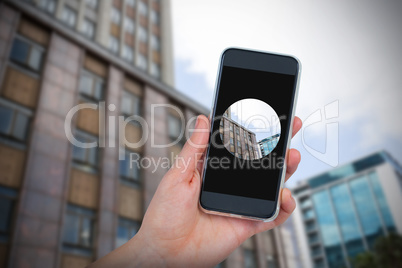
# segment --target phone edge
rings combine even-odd
[[[223,50],[220,55],[219,62],[215,84],[213,97],[209,116],[208,117],[210,121],[210,126],[211,132],[213,125],[211,121],[213,113],[216,107],[216,95],[218,91],[219,75],[221,71],[223,62],[223,57],[226,51],[233,49],[244,50],[254,52],[266,53],[289,57],[290,57],[296,60],[298,65],[297,78],[294,101],[293,102],[293,108],[291,114],[291,119],[289,132],[292,133],[293,131],[293,126],[298,96],[301,75],[302,65],[299,59],[293,55],[260,50],[251,49],[236,47],[228,47]],[[205,209],[201,204],[201,196],[202,186],[204,182],[204,176],[207,153],[204,153],[203,160],[204,164],[200,176],[200,195],[198,199],[198,207],[204,212],[208,214],[230,217],[251,220],[257,221],[270,222],[275,220],[279,214],[280,210],[282,193],[283,188],[286,174],[287,165],[285,160],[284,166],[281,178],[278,200],[274,215],[268,218],[263,218],[248,216]],[[290,134],[286,143],[286,150],[285,159],[288,160],[288,150],[290,146],[292,135]]]

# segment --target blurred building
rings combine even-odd
[[[372,249],[377,238],[393,232],[402,233],[402,211],[400,207],[402,203],[402,170],[398,163],[386,152],[378,152],[304,181],[293,190],[298,206],[292,218],[295,225],[299,246],[300,254],[303,258],[304,267],[352,267],[352,260],[358,254]]]
[[[258,142],[260,149],[262,157],[263,157],[269,154],[276,146],[279,140],[280,136],[280,134],[276,134],[272,136],[264,139]]]
[[[250,160],[257,159],[261,158],[261,153],[257,142],[255,133],[242,126],[238,123],[231,119],[231,111],[229,107],[225,112],[220,121],[220,127],[219,129],[221,138],[226,147],[231,153],[240,158]]]
[[[195,115],[202,113],[207,114],[208,110],[169,86],[173,81],[170,42],[171,35],[168,21],[169,1],[145,0],[108,1],[104,0],[68,0],[63,1],[39,0],[23,1],[0,1],[0,238],[0,267],[81,267],[103,256],[131,238],[137,232],[146,209],[161,179],[167,170],[161,167],[154,169],[129,168],[130,153],[141,159],[171,158],[179,152],[185,140],[181,135],[186,123]],[[223,265],[229,267],[287,267],[285,253],[278,231],[274,230],[250,238],[227,259]],[[143,133],[148,130],[150,140],[140,147],[121,142],[121,135],[118,131],[119,116],[126,118],[132,115],[140,115],[148,124],[144,130],[135,122],[128,123],[123,132],[128,142],[134,143],[140,140]],[[98,142],[99,148],[75,148],[67,139],[64,126],[68,112],[78,104],[91,105],[80,110],[72,118],[72,134],[80,142]],[[152,143],[158,145],[168,144],[178,139],[179,144],[157,149]],[[121,148],[126,150],[126,159],[119,161],[118,157]],[[157,107],[165,104],[172,104],[179,109]]]
[[[104,1],[96,0],[19,0],[28,3],[32,8],[36,8],[59,21],[72,30],[84,37],[106,48],[114,55],[122,59],[131,65],[135,66],[168,84],[173,87],[173,71],[172,48],[170,14],[170,0],[166,0],[162,1],[158,0],[149,1],[129,0],[108,0]]]

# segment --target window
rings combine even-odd
[[[139,2],[139,7],[138,5],[139,11],[139,13],[144,16],[147,16],[148,11],[148,7],[144,2],[140,1]]]
[[[127,17],[125,17],[124,22],[124,27],[125,31],[131,33],[132,35],[135,31],[135,24],[133,20]]]
[[[56,6],[56,1],[54,0],[39,0],[38,7],[48,13],[53,14],[55,10]]]
[[[257,262],[256,255],[254,250],[246,249],[244,251],[244,267],[247,268],[252,268],[257,267]]]
[[[72,253],[77,253],[87,255],[92,255],[92,254],[94,223],[95,212],[93,210],[70,204],[68,204],[64,223],[63,240],[63,250]]]
[[[239,128],[236,127],[236,134],[239,134]]]
[[[303,214],[304,219],[306,220],[314,218],[314,214],[313,209],[308,209],[304,211]]]
[[[30,122],[30,117],[32,116],[32,112],[27,109],[23,107],[8,101],[0,99],[0,135],[5,136],[10,139],[20,141],[26,141]]]
[[[124,59],[129,62],[133,62],[134,55],[133,52],[134,49],[131,47],[127,45],[123,45],[123,50],[122,55],[123,59]]]
[[[234,144],[234,139],[232,138],[230,138],[230,144]]]
[[[74,28],[76,24],[77,12],[72,9],[66,6],[65,6],[62,13],[62,21],[68,26]]]
[[[111,35],[109,38],[109,48],[113,53],[117,54],[119,50],[119,40],[113,36]]]
[[[160,21],[159,15],[155,10],[151,9],[150,18],[152,23],[156,25],[158,25]]]
[[[177,117],[170,114],[169,113],[167,117],[168,121],[168,133],[170,138],[174,140],[178,139],[181,134],[182,127],[182,123],[180,118]]]
[[[151,45],[151,47],[155,50],[159,51],[160,49],[160,42],[158,37],[152,34],[151,37],[151,41],[150,39]]]
[[[157,64],[153,62],[152,61],[150,71],[151,75],[152,75],[157,78],[160,78],[161,73],[160,68],[161,67]]]
[[[104,83],[103,79],[87,71],[82,71],[82,72],[79,85],[79,90],[81,94],[92,99],[96,101],[101,100],[103,99]]]
[[[114,23],[119,25],[120,24],[121,16],[121,12],[117,9],[114,7],[112,7],[111,12],[111,21]]]
[[[119,161],[119,170],[120,178],[125,182],[131,185],[132,186],[138,186],[140,183],[140,173],[139,168],[137,164],[130,161],[130,154],[136,154],[126,149],[125,152],[125,159]]]
[[[91,39],[95,38],[94,37],[95,31],[95,26],[94,22],[91,21],[87,19],[84,19],[82,27],[82,31],[85,36]]]
[[[12,61],[30,70],[38,72],[41,69],[44,51],[45,49],[28,40],[22,37],[17,36],[14,40],[11,51],[10,57]]]
[[[92,171],[97,168],[98,164],[99,156],[99,150],[97,146],[92,148],[82,148],[74,145],[73,148],[73,161],[81,167],[89,170]],[[76,140],[87,143],[96,142],[97,142],[97,137],[94,136],[88,133],[78,130],[77,130],[74,136]]]
[[[143,70],[146,70],[148,65],[147,63],[147,59],[146,58],[143,54],[139,53],[137,59],[136,57],[136,62],[137,66]]]
[[[13,189],[6,187],[4,187],[0,186],[0,216],[1,214],[0,221],[0,242],[5,243],[7,243],[9,239],[10,231],[12,225],[11,224],[13,216],[13,212],[15,204],[15,201],[17,197],[17,191]]]
[[[140,40],[142,42],[146,43],[148,40],[148,33],[146,29],[144,27],[140,26],[138,28],[138,40]]]
[[[138,231],[140,227],[140,223],[139,222],[123,218],[120,217],[118,221],[118,225],[116,241],[116,247],[120,247],[121,246],[133,237]]]
[[[140,26],[138,28],[138,39],[143,42],[147,42],[148,36],[147,30],[144,27]]]
[[[96,10],[98,6],[98,0],[86,0],[86,3],[89,8]]]
[[[126,0],[126,4],[132,7],[136,6],[135,5],[135,0]]]
[[[132,93],[127,91],[123,91],[122,98],[121,112],[126,116],[139,115],[140,115],[140,98]]]
[[[233,131],[233,126],[234,125],[230,124],[230,131],[234,132]]]

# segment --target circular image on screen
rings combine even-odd
[[[227,108],[220,121],[219,131],[222,142],[227,150],[232,154],[239,158],[247,160],[252,160],[259,159],[266,156],[272,152],[280,139],[281,129],[279,117],[271,106],[260,100],[250,98],[237,101]]]

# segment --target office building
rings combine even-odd
[[[83,37],[109,50],[113,55],[122,59],[131,65],[135,66],[171,86],[174,86],[171,31],[170,0],[166,0],[162,1],[158,0],[108,0],[104,1],[100,0],[19,0],[25,2],[33,8],[41,10],[47,15],[54,18]]]
[[[262,157],[263,157],[269,154],[276,146],[279,140],[280,136],[280,134],[276,134],[272,136],[264,139],[258,142],[260,149]]]
[[[399,206],[402,202],[402,170],[398,163],[387,153],[382,151],[360,159],[304,181],[293,190],[294,195],[298,204],[292,219],[295,225],[300,252],[303,259],[304,267],[327,267],[331,268],[352,267],[353,260],[358,254],[372,249],[377,239],[392,232],[402,233],[402,211]]]
[[[82,267],[108,253],[134,236],[140,225],[145,211],[161,179],[167,170],[161,167],[154,170],[129,165],[130,153],[142,158],[171,158],[178,154],[185,140],[181,134],[189,120],[200,113],[207,114],[208,110],[171,87],[171,54],[168,43],[171,33],[163,18],[169,12],[168,1],[144,0],[131,1],[83,0],[31,0],[0,1],[0,252],[0,267]],[[286,267],[285,256],[277,231],[273,230],[251,238],[222,264],[228,267],[244,267],[249,264],[261,267]],[[64,126],[69,110],[79,104],[91,105],[76,112],[71,122],[73,137],[82,142],[98,142],[102,146],[91,148],[74,147],[67,138]],[[126,117],[139,114],[149,124],[143,128],[135,122],[128,123],[121,133],[117,129],[120,115]],[[136,143],[148,129],[149,140],[140,147],[119,142],[122,132],[130,143]],[[152,34],[160,35],[161,51],[156,53],[151,44]],[[160,77],[152,71],[152,62],[160,63]],[[147,43],[143,45],[141,25],[147,30]],[[123,50],[126,43],[134,49],[133,56]],[[121,147],[125,150],[126,160],[118,160]],[[177,140],[177,144],[162,148],[151,145],[168,144]],[[169,108],[154,107],[166,104],[174,105],[179,111]],[[124,24],[126,17],[132,18],[135,29],[133,34],[132,23]],[[143,53],[146,63],[138,59]],[[184,114],[184,121],[179,117]],[[109,131],[114,126],[116,131]]]
[[[231,118],[231,111],[229,107],[225,112],[220,121],[220,126],[219,130],[221,139],[228,150],[230,152],[236,156],[243,159],[250,160],[257,159],[261,158],[261,153],[257,142],[255,133],[242,126]]]

